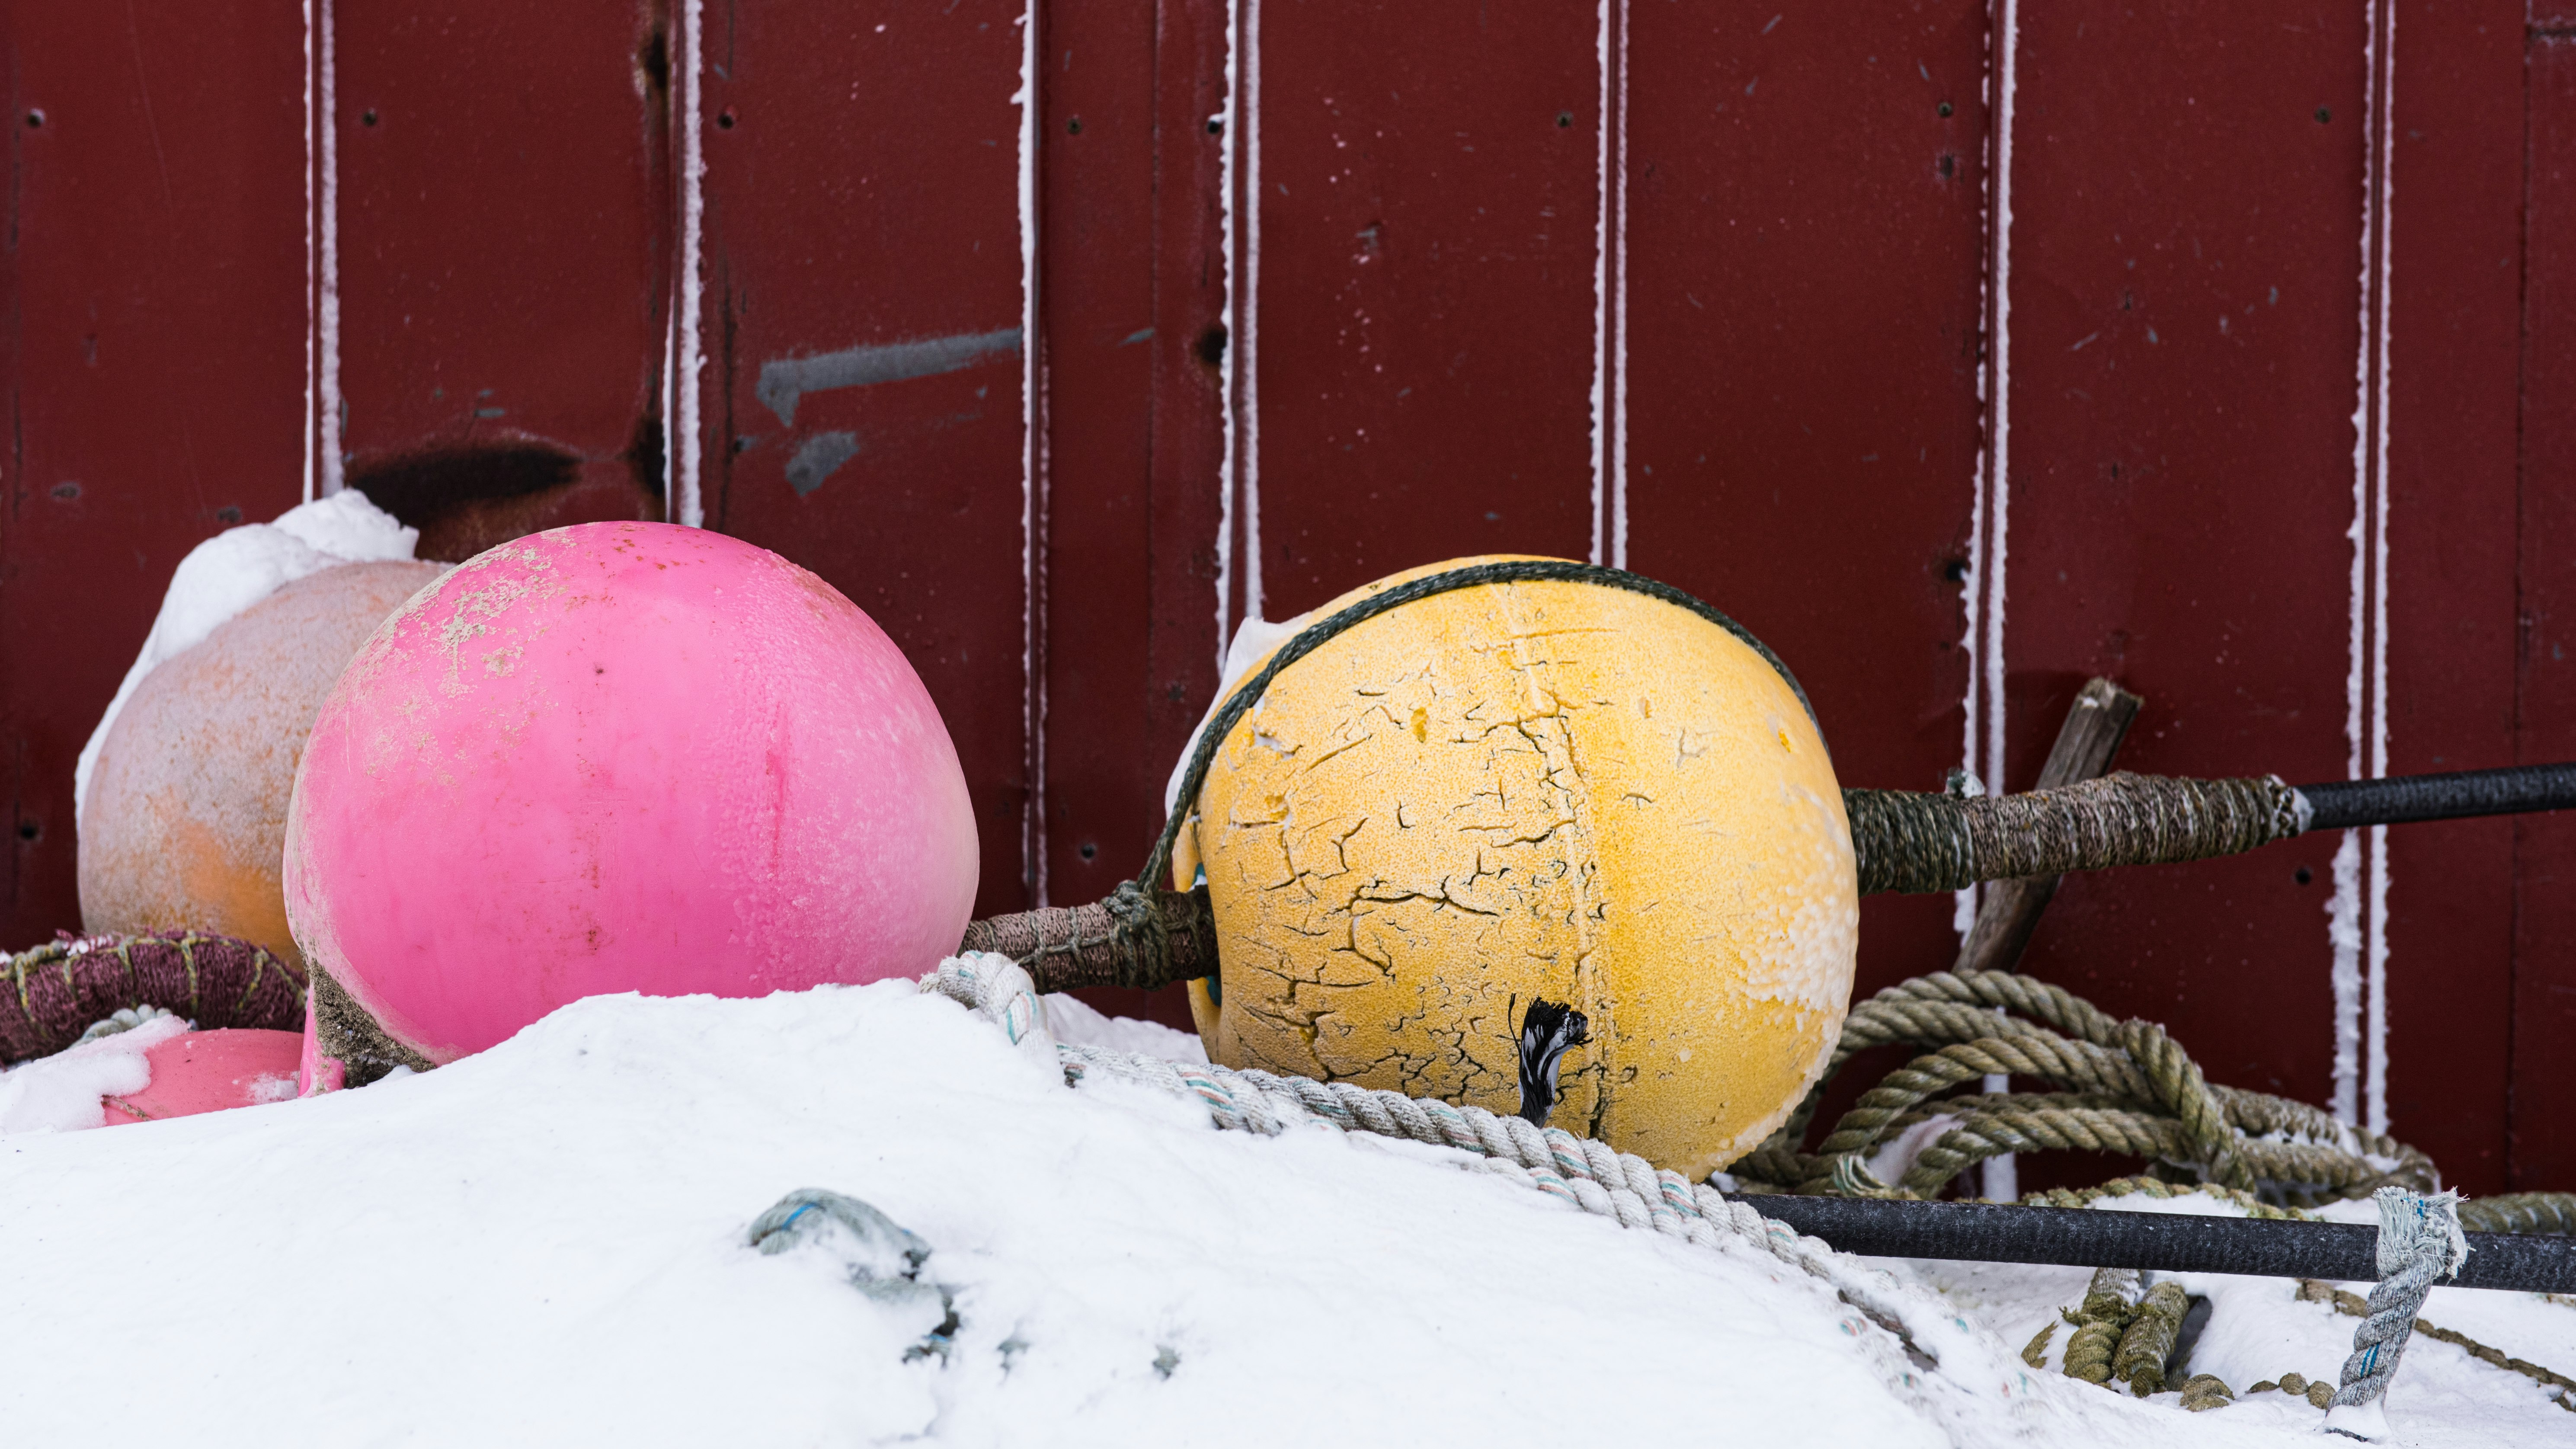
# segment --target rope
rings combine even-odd
[[[2084,1208],[2104,1199],[2141,1195],[2162,1200],[2194,1195],[2206,1196],[2235,1205],[2252,1217],[2273,1220],[2314,1220],[2314,1214],[2296,1208],[2286,1208],[2267,1203],[2250,1193],[2214,1184],[2177,1184],[2153,1177],[2128,1176],[2083,1189],[2054,1188],[2026,1194],[2021,1200],[2024,1205],[2061,1207],[2071,1209]]]
[[[2060,987],[2000,971],[1944,971],[1908,980],[1854,1006],[1824,1076],[1776,1134],[1736,1166],[1735,1177],[1750,1188],[1849,1196],[1930,1197],[1974,1163],[2012,1151],[2081,1150],[2145,1157],[2188,1171],[2205,1183],[2294,1205],[2361,1196],[2391,1181],[2430,1191],[2436,1178],[2431,1159],[2401,1142],[2344,1125],[2317,1108],[2274,1096],[2212,1085],[2184,1049],[2154,1022],[2116,1020]],[[1863,1094],[1812,1155],[1797,1150],[1828,1082],[1856,1052],[1901,1042],[1932,1047]],[[1952,1121],[1940,1136],[1916,1153],[1894,1184],[1880,1182],[1868,1164],[1875,1150],[1936,1107]],[[2042,1079],[2059,1091],[1941,1098],[1937,1095],[1993,1073]]]
[[[2278,778],[2197,780],[2118,772],[2068,785],[2016,795],[1986,796],[1859,790],[1844,791],[1858,862],[1860,892],[1951,892],[1977,883],[2128,865],[2178,862],[2238,853],[2302,832],[2308,816],[2301,796]]]
[[[2381,1277],[2368,1296],[2366,1318],[2355,1330],[2353,1354],[2344,1363],[2326,1426],[2374,1440],[2384,1434],[2384,1419],[2374,1423],[2375,1414],[2342,1414],[2347,1410],[2377,1410],[2415,1326],[2417,1312],[2436,1280],[2454,1275],[2469,1251],[2457,1218],[2458,1193],[2417,1194],[2391,1186],[2373,1194],[2381,1221],[2377,1257]]]
[[[2566,1234],[2576,1233],[2576,1192],[2532,1192],[2496,1196],[2466,1201],[2459,1206],[2459,1220],[2464,1230],[2480,1232]]]
[[[2164,1370],[2190,1303],[2182,1285],[2169,1280],[2159,1282],[2147,1291],[2127,1329],[2123,1332],[2112,1364],[2111,1375],[2129,1386],[2134,1397],[2144,1398],[2165,1389]]]
[[[1216,971],[1217,951],[1212,908],[1204,886],[1189,892],[1150,889],[1128,880],[1103,901],[1075,907],[1047,907],[970,922],[959,948],[960,954],[988,952],[1008,957],[1030,971],[1040,992],[1056,992],[1094,985],[1149,989]]]
[[[253,942],[185,930],[167,930],[148,934],[59,938],[10,957],[0,984],[0,1065],[54,1053],[74,1043],[93,1025],[123,1009],[148,1005],[189,1017],[202,1029],[236,1028],[301,1029],[306,989],[302,973]]]
[[[1713,1249],[1744,1245],[1818,1280],[1894,1339],[1880,1365],[1900,1389],[1918,1398],[1925,1387],[1916,1366],[1938,1366],[1929,1344],[1962,1342],[1966,1321],[1929,1293],[1701,1184],[1595,1141],[1478,1108],[1366,1088],[1054,1043],[1067,1085],[1120,1081],[1201,1102],[1218,1128],[1268,1135],[1315,1127],[1403,1139],[1472,1153],[1480,1168],[1632,1229],[1651,1231]],[[945,995],[993,1021],[1016,1046],[1046,1038],[1042,1016],[1034,1033],[1019,1028],[1035,987],[1022,969],[996,956],[951,959],[921,981],[921,991]]]
[[[2456,1346],[2477,1360],[2524,1376],[2546,1388],[2556,1390],[2552,1400],[2564,1408],[2576,1413],[2576,1380],[2509,1354],[2464,1335],[2417,1318],[2412,1326],[2415,1333]],[[2320,1280],[2302,1279],[2297,1295],[2300,1300],[2331,1304],[2339,1313],[2354,1317],[2369,1317],[2366,1299]],[[2462,1203],[2463,1219],[2470,1203]]]
[[[2097,1269],[2079,1308],[2066,1316],[2076,1329],[2067,1349],[2062,1370],[2067,1376],[2098,1385],[2109,1383],[2118,1347],[2136,1312],[2140,1275],[2136,1269],[2101,1268]]]
[[[920,983],[991,1019],[1020,1050],[1053,1049],[1067,1085],[1117,1080],[1200,1101],[1217,1127],[1273,1136],[1307,1126],[1390,1137],[1472,1153],[1480,1167],[1632,1229],[1651,1230],[1715,1249],[1738,1240],[1825,1283],[1903,1345],[1910,1358],[1938,1365],[1915,1340],[1922,1292],[1716,1190],[1600,1142],[1483,1109],[1360,1086],[1161,1059],[1051,1041],[1035,986],[1022,968],[996,956],[952,958]],[[2238,1135],[2231,1155],[2255,1172],[2289,1154],[2356,1156],[2311,1142],[2246,1139],[2245,1124],[2388,1145],[2298,1102],[2210,1087],[2170,1037],[2145,1022],[2113,1022],[2076,996],[2026,979],[1988,980],[2004,973],[1941,973],[1905,983],[1873,1000],[1887,1008],[1860,1027],[1865,1042],[1902,1017],[1937,1031],[1962,1027],[1951,1007],[1988,996],[2012,998],[2088,1034],[2120,1042],[2126,1060],[2026,1023],[2006,1036],[1977,1038],[1964,1045],[2035,1063],[2031,1048],[2097,1080],[2170,1084],[2179,1101],[2201,1101]],[[2374,1193],[2383,1219],[2378,1258],[2382,1278],[2366,1304],[2321,1284],[2302,1284],[2303,1299],[2322,1289],[2345,1311],[2364,1315],[2328,1428],[2368,1439],[2384,1428],[2376,1410],[2411,1332],[2423,1332],[2561,1392],[2555,1401],[2576,1410],[2576,1382],[2414,1318],[2435,1279],[2453,1275],[2466,1255],[2457,1193],[2425,1194],[2382,1183]],[[2190,1303],[2184,1288],[2170,1279],[2141,1291],[2137,1269],[2097,1269],[2082,1306],[2063,1315],[2073,1327],[2062,1372],[2093,1384],[2124,1383],[2137,1398],[2159,1393]],[[2257,1218],[2308,1218],[2225,1182],[2184,1187],[2155,1178],[2124,1178],[2080,1191],[2035,1192],[2024,1201],[2071,1208],[2134,1192],[2167,1199],[2191,1190],[2233,1203]],[[2182,1116],[2157,1117],[2064,1093],[2074,1126],[2122,1122],[2145,1144],[2172,1151],[2197,1140]],[[2489,1216],[2515,1223],[2564,1223],[2576,1194],[2533,1194],[2497,1201]],[[2186,1409],[2209,1409],[2233,1400],[2233,1390],[2212,1375],[2196,1375],[2183,1385]],[[2057,1325],[2047,1325],[2019,1355],[2040,1369]],[[1982,1072],[1982,1060],[1940,1053],[1913,1064],[1937,1061]],[[1941,1140],[1946,1143],[1984,1116],[2000,1123],[2008,1114],[1982,1108]],[[2325,1385],[2299,1382],[2296,1391],[2325,1408]],[[2396,1170],[2432,1167],[2418,1152]],[[1846,1172],[1857,1159],[1847,1152],[1831,1159]]]

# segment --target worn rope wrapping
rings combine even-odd
[[[1213,914],[1205,887],[1188,892],[1144,888],[1132,881],[1121,883],[1107,900],[1075,907],[1049,907],[970,922],[959,951],[987,951],[1010,957],[1031,972],[1040,992],[1054,992],[1096,985],[1150,989],[1215,971],[1217,958]]]
[[[238,1028],[301,1029],[305,987],[302,973],[260,946],[244,940],[185,930],[167,930],[139,935],[65,936],[11,956],[0,984],[0,1065],[56,1052],[75,1042],[88,1027],[124,1008],[148,1005],[186,1016],[203,1029]]]
[[[2181,862],[2238,853],[2302,832],[2306,813],[2300,794],[2277,778],[2201,780],[2117,772],[2074,784],[2014,795],[1984,796],[1863,790],[1843,792],[1858,861],[1859,892],[1953,892],[1979,882],[2142,864]]]

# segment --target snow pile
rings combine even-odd
[[[216,629],[292,581],[343,563],[412,560],[419,533],[373,505],[361,491],[345,489],[329,497],[293,508],[270,523],[237,526],[197,545],[175,570],[162,605],[142,649],[78,758],[75,783],[75,820],[80,820],[95,763],[115,718],[145,677],[158,665],[203,641]]]
[[[123,1031],[82,1042],[57,1053],[0,1072],[0,1135],[77,1131],[105,1126],[104,1098],[143,1091],[151,1077],[145,1054],[153,1047],[192,1030],[190,1022],[171,1014],[161,1014]]]
[[[1156,1022],[1105,1015],[1076,997],[1060,994],[1046,997],[1046,1020],[1053,1039],[1070,1044],[1143,1055],[1192,1064],[1204,1064],[1209,1060],[1199,1036]]]
[[[2197,1416],[2033,1371],[2012,1356],[2042,1321],[2081,1298],[2086,1270],[1910,1265],[2005,1340],[1963,1326],[1914,1370],[1945,1385],[1937,1423],[1887,1370],[1889,1339],[1815,1281],[1748,1247],[1712,1251],[1592,1216],[1431,1149],[1309,1127],[1275,1139],[1214,1131],[1200,1105],[1109,1082],[1076,1090],[955,1003],[898,982],[757,999],[600,997],[566,1008],[499,1047],[436,1072],[339,1094],[102,1131],[0,1138],[0,1240],[18,1249],[0,1283],[0,1323],[20,1324],[0,1401],[12,1442],[162,1445],[179,1423],[192,1444],[257,1446],[365,1442],[860,1444],[915,1437],[970,1444],[1594,1443],[1604,1439],[1839,1444],[2313,1445],[2318,1412],[2273,1393]],[[2576,1439],[2576,1421],[2526,1381],[2419,1338],[2390,1400],[2397,1443],[2481,1445]],[[2187,1279],[2219,1305],[2192,1363],[2237,1387],[2290,1370],[2331,1378],[2354,1323],[2271,1279]],[[822,1188],[867,1202],[931,1248],[917,1269],[871,1259],[864,1241],[824,1224],[772,1257],[745,1245],[752,1219],[796,1188]],[[2426,1316],[2539,1362],[2576,1363],[2576,1310],[2530,1298],[2439,1289]],[[1052,999],[1049,1024],[1066,1041],[1189,1052],[1189,1037]],[[114,1042],[114,1037],[50,1060],[57,1084]],[[2017,1383],[1969,1382],[2002,1362]]]
[[[0,1322],[22,1325],[0,1400],[14,1443],[159,1444],[181,1423],[193,1444],[269,1446],[351,1441],[834,1444],[918,1437],[973,1444],[1549,1442],[1708,1436],[1896,1446],[2023,1439],[2117,1445],[2286,1443],[2033,1373],[2019,1389],[1964,1385],[1976,1422],[1937,1426],[1916,1415],[1854,1343],[1873,1330],[1817,1283],[1750,1249],[1718,1253],[1586,1215],[1433,1151],[1313,1128],[1274,1139],[1214,1131],[1199,1106],[1113,1084],[1073,1091],[956,1004],[891,983],[752,1000],[597,998],[566,1008],[502,1046],[439,1071],[339,1094],[119,1129],[0,1139],[0,1241],[21,1248],[0,1280]],[[828,1239],[771,1257],[744,1246],[745,1227],[784,1193],[809,1186],[859,1197],[932,1245],[919,1277],[950,1292],[960,1320],[949,1352],[921,1354],[922,1316],[859,1292]]]

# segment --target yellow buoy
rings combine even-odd
[[[1217,991],[1189,988],[1213,1060],[1512,1111],[1521,1105],[1514,1034],[1534,998],[1570,1004],[1590,1020],[1589,1041],[1566,1055],[1552,1123],[1697,1178],[1759,1145],[1820,1075],[1849,1006],[1857,936],[1856,866],[1840,791],[1818,730],[1784,672],[1725,626],[1666,599],[1583,580],[1474,584],[1406,602],[1352,626],[1285,667],[1218,746],[1174,859],[1176,885],[1205,869],[1223,964]],[[1332,601],[1316,619],[1417,577],[1495,561],[1465,559],[1398,574]]]

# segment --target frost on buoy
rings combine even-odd
[[[1174,866],[1180,888],[1204,866],[1223,964],[1217,993],[1192,983],[1193,1008],[1214,1061],[1514,1111],[1521,1104],[1515,1036],[1533,1000],[1569,1003],[1588,1019],[1588,1040],[1564,1055],[1552,1123],[1697,1178],[1742,1156],[1778,1126],[1824,1069],[1849,1004],[1857,941],[1856,868],[1840,790],[1818,729],[1784,671],[1731,629],[1666,599],[1576,580],[1523,580],[1436,592],[1354,625],[1285,668],[1218,748]],[[1487,562],[1470,558],[1398,574],[1326,604],[1315,619],[1413,578]]]
[[[297,762],[317,712],[348,662],[378,624],[443,570],[430,562],[386,561],[343,564],[293,579],[141,677],[104,732],[84,798],[78,844],[78,879],[84,929],[91,934],[130,934],[176,926],[255,941],[286,960],[294,959],[280,875],[286,818]]]
[[[429,1068],[493,1045],[566,1002],[601,993],[750,995],[925,973],[958,944],[977,886],[977,839],[961,767],[935,705],[901,652],[855,605],[814,575],[763,549],[703,530],[648,523],[599,523],[547,531],[485,551],[418,596],[370,639],[323,708],[296,782],[284,857],[289,920],[314,976],[320,1049],[362,1083],[397,1065]]]

